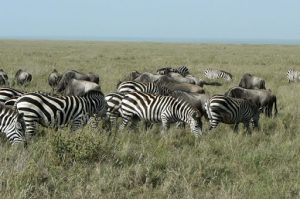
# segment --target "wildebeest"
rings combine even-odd
[[[243,88],[250,89],[266,89],[265,84],[265,80],[262,79],[262,78],[254,76],[248,73],[247,73],[243,75],[240,81],[239,86]]]
[[[29,73],[21,69],[20,69],[16,72],[15,77],[15,79],[17,83],[17,84],[22,85],[27,85],[30,81],[31,83],[32,77],[33,76]]]
[[[73,79],[71,79],[66,86],[63,92],[64,95],[71,96],[71,95],[78,96],[82,96],[88,92],[92,90],[96,90],[101,91],[101,89],[99,85],[93,82],[89,81]]]
[[[204,93],[205,93],[204,89],[201,87],[197,85],[186,83],[179,83],[175,81],[175,80],[170,77],[166,76],[162,76],[162,77],[155,81],[155,83],[162,87],[165,87],[172,91],[178,90],[186,92]]]
[[[48,79],[48,83],[51,87],[53,90],[53,92],[55,88],[58,84],[58,83],[62,77],[62,74],[58,73],[56,69],[55,69],[49,74]]]
[[[230,97],[247,99],[253,102],[259,106],[259,107],[263,108],[266,116],[271,117],[272,115],[273,106],[274,106],[274,110],[275,116],[276,116],[278,112],[277,107],[277,100],[276,96],[272,94],[271,90],[255,89],[247,89],[239,87],[233,87],[226,92],[225,95]]]
[[[64,73],[56,88],[56,91],[60,93],[61,92],[63,91],[72,79],[83,80],[93,82],[97,84],[99,84],[99,76],[95,74],[90,73],[86,74],[78,72],[79,71],[72,70]]]
[[[7,73],[2,70],[4,69],[0,69],[0,83],[1,87],[3,85],[7,86],[8,84],[9,86],[8,77]]]

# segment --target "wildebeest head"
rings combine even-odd
[[[7,73],[2,70],[4,69],[0,69],[0,85],[8,85],[8,78]]]
[[[62,74],[58,73],[56,69],[55,69],[49,74],[48,79],[48,83],[52,88],[56,87],[58,83],[62,77]]]

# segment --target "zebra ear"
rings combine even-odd
[[[192,114],[192,118],[195,119],[199,118],[199,114],[198,116],[197,112],[195,112]]]

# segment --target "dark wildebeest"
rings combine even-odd
[[[19,69],[16,73],[15,75],[15,79],[17,83],[17,84],[22,85],[27,85],[30,81],[31,83],[32,77],[32,75],[31,74],[27,72],[22,70],[23,69]]]
[[[4,85],[5,86],[9,85],[8,78],[8,77],[7,73],[2,70],[4,69],[0,69],[0,85],[3,86]]]
[[[79,71],[72,70],[64,73],[56,88],[56,91],[60,93],[60,92],[64,91],[69,82],[73,79],[82,80],[93,82],[97,84],[99,84],[99,76],[91,73],[86,74],[78,72]]]
[[[55,69],[49,74],[48,79],[48,83],[53,90],[53,92],[56,86],[57,86],[59,82],[62,77],[62,74],[58,73],[56,69]]]
[[[73,79],[71,79],[66,86],[64,91],[63,92],[64,95],[68,95],[68,96],[72,95],[77,96],[82,96],[88,92],[92,90],[102,91],[99,85],[93,82],[89,81]]]
[[[277,107],[277,99],[275,95],[273,95],[270,89],[266,90],[260,89],[247,89],[239,87],[234,87],[230,89],[224,94],[227,96],[237,98],[247,99],[253,102],[258,105],[262,108],[264,109],[265,114],[267,117],[271,117],[272,116],[272,112],[273,106],[274,104],[274,110],[275,116],[276,116],[278,112]]]
[[[247,73],[243,75],[240,81],[239,86],[243,88],[250,89],[266,89],[265,84],[265,80],[262,79],[262,78],[254,76],[248,73]]]

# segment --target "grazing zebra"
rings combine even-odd
[[[299,81],[300,79],[300,71],[297,71],[293,69],[289,69],[287,73],[287,78],[289,83],[295,81]]]
[[[14,144],[16,143],[23,142],[26,144],[25,133],[25,129],[26,129],[24,120],[23,119],[23,113],[19,113],[15,110],[0,103],[0,131],[5,134],[7,138],[10,142]]]
[[[204,70],[204,72],[205,77],[207,77],[209,79],[219,79],[221,78],[227,80],[225,81],[230,81],[232,80],[232,76],[231,74],[227,72],[222,70],[211,69],[208,69]]]
[[[211,98],[208,101],[205,105],[205,108],[209,119],[210,125],[209,129],[216,128],[220,122],[228,124],[235,124],[235,130],[237,130],[239,122],[243,122],[245,127],[249,130],[249,125],[250,121],[253,123],[254,127],[258,127],[259,116],[260,112],[257,105],[250,101],[251,100],[233,98],[222,95],[216,95]]]
[[[162,86],[160,86],[154,83],[146,83],[131,81],[126,81],[124,82],[123,82],[118,85],[117,92],[122,93],[134,92],[136,91],[153,94],[162,95],[168,95],[172,92],[167,88]]]
[[[203,132],[201,132],[202,126],[201,117],[201,113],[186,102],[180,99],[173,98],[172,96],[165,96],[155,95],[139,92],[132,92],[127,94],[126,94],[122,100],[120,109],[123,117],[123,122],[119,129],[123,129],[131,120],[133,128],[138,120],[139,119],[143,119],[149,122],[162,122],[163,130],[168,129],[171,122],[172,123],[181,121],[190,125],[192,133],[197,136]]]
[[[24,94],[24,92],[19,91],[15,89],[9,88],[0,88],[0,102],[4,103],[9,100],[13,98],[18,97]]]
[[[174,68],[168,67],[162,68],[157,70],[157,73],[161,75],[167,75],[168,73],[173,72],[178,73],[184,77],[189,74],[190,74],[189,69],[185,66],[181,66],[177,68]]]
[[[26,134],[31,135],[35,133],[36,128],[36,124],[40,124],[47,127],[53,127],[57,128],[71,124],[71,132],[85,125],[89,119],[91,117],[95,114],[105,114],[107,108],[107,104],[101,91],[91,91],[82,96],[64,96],[58,97],[52,96],[48,94],[42,93],[29,93],[24,95],[17,100],[15,106],[20,113],[24,113],[24,118],[26,126]]]

